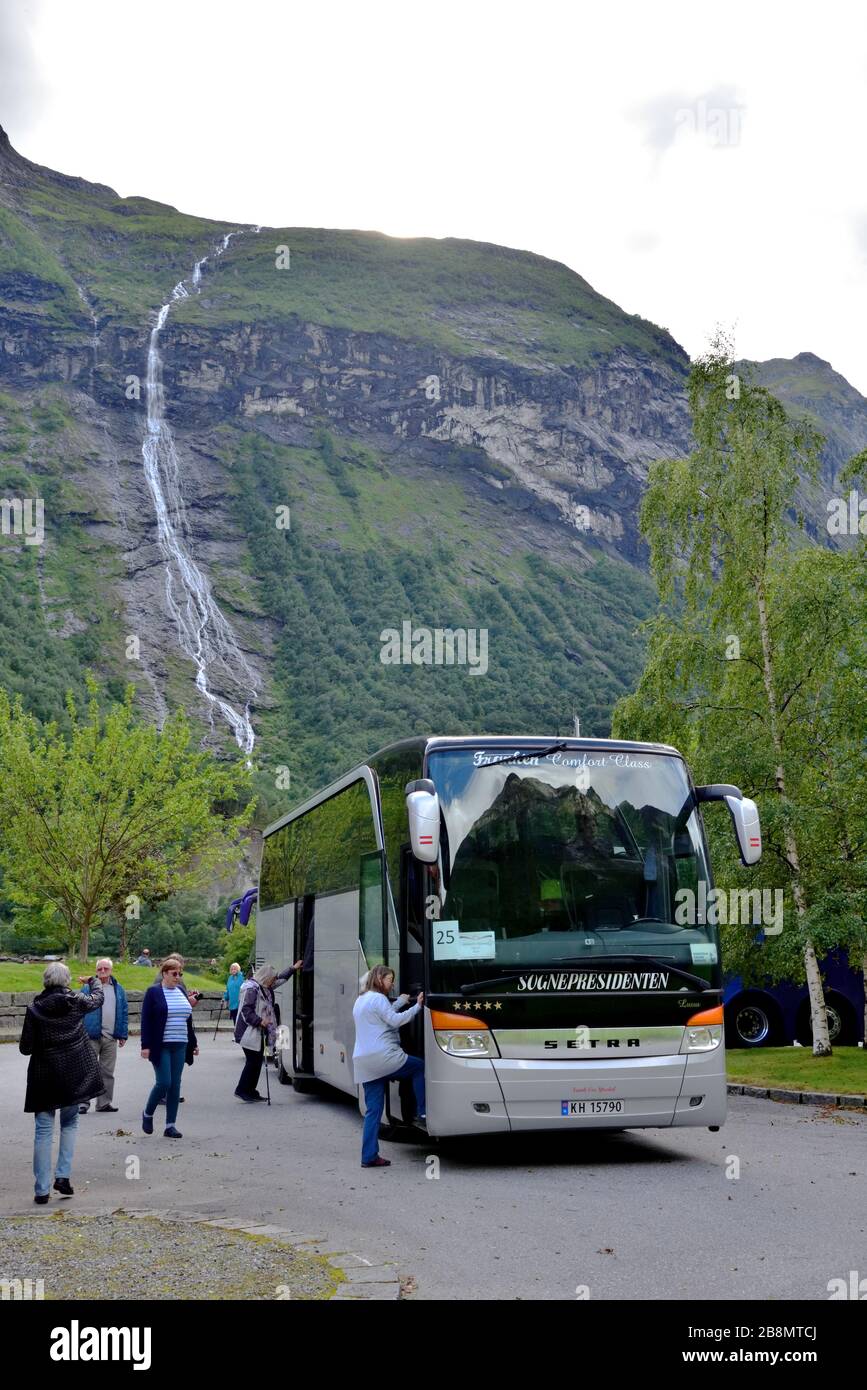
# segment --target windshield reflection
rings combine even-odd
[[[644,954],[678,962],[701,977],[718,962],[715,928],[705,925],[684,927],[675,924],[675,893],[684,887],[696,892],[701,879],[710,887],[705,849],[695,811],[679,820],[690,789],[682,760],[666,755],[571,749],[509,764],[502,751],[462,749],[430,753],[429,770],[439,793],[444,822],[441,926],[452,924],[450,941],[442,930],[432,938],[432,963],[445,988],[453,988],[458,979],[483,979],[497,974],[491,966],[540,965]]]

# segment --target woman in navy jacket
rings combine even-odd
[[[185,1062],[189,1064],[198,1052],[197,1040],[192,1024],[192,1005],[180,980],[182,969],[177,958],[169,957],[160,966],[160,980],[147,990],[142,1001],[141,1030],[141,1054],[143,1059],[150,1060],[154,1068],[155,1080],[142,1115],[142,1129],[147,1134],[153,1133],[153,1116],[157,1105],[164,1099],[166,1104],[165,1137],[182,1138],[175,1126],[180,1095],[182,1073]]]

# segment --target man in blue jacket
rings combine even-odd
[[[103,992],[102,1007],[84,1015],[84,1023],[100,1068],[104,1090],[96,1099],[97,1112],[116,1112],[117,1108],[112,1104],[114,1088],[114,1076],[118,1046],[123,1047],[128,1037],[128,1009],[126,993],[112,973],[113,961],[105,957],[96,963],[96,975]],[[90,988],[82,976],[82,994],[90,994]],[[87,1113],[90,1102],[79,1105],[79,1114]]]

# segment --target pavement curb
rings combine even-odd
[[[325,1237],[298,1232],[271,1224],[241,1219],[213,1219],[173,1213],[170,1219],[266,1238],[289,1245],[301,1252],[324,1257],[340,1281],[330,1301],[397,1301],[400,1296],[400,1281],[392,1263],[371,1261],[356,1252],[337,1246]],[[123,1208],[123,1214],[135,1218],[165,1219],[152,1211]]]
[[[726,1086],[728,1094],[767,1099],[794,1104],[829,1106],[847,1109],[862,1110],[867,1109],[867,1096],[794,1090],[779,1088],[730,1083]]]

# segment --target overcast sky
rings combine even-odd
[[[867,123],[867,10],[850,3],[674,3],[514,3],[510,0],[333,0],[325,6],[288,0],[144,0],[0,0],[0,119],[18,150],[36,162],[213,218],[281,226],[303,225],[374,229],[398,236],[459,236],[528,249],[567,263],[618,304],[668,328],[692,354],[700,352],[718,323],[734,332],[738,354],[757,359],[815,351],[867,395],[867,186],[864,176]]]

